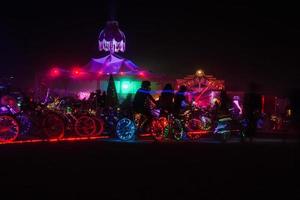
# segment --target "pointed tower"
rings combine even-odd
[[[125,34],[119,29],[119,25],[117,21],[107,21],[105,28],[100,32],[98,40],[99,46],[99,50],[102,51],[110,52],[110,54],[114,54],[116,52],[125,52],[125,42],[126,44],[125,38]]]

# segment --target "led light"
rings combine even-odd
[[[138,73],[140,77],[141,76],[144,76],[146,74],[142,71]]]
[[[205,75],[203,70],[200,69],[196,71],[196,76],[199,77],[203,77]]]
[[[60,70],[57,68],[52,68],[50,72],[50,76],[53,77],[58,77],[60,74]]]
[[[103,71],[98,71],[98,75],[103,75]]]
[[[129,87],[129,84],[127,83],[123,83],[122,85],[122,89],[126,89],[126,91]]]

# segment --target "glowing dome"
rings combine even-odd
[[[102,51],[107,51],[111,53],[118,52],[120,51],[123,52],[125,51],[125,35],[119,28],[118,22],[116,21],[107,21],[105,28],[101,31],[99,37],[98,41],[99,43],[99,50]]]

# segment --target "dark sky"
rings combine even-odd
[[[226,81],[229,89],[245,89],[248,83],[253,80],[261,84],[263,90],[267,92],[282,92],[290,88],[299,86],[300,68],[299,56],[300,44],[300,32],[299,13],[296,6],[285,1],[281,3],[256,1],[236,1],[223,3],[194,1],[169,2],[165,1],[116,1],[112,3],[108,1],[68,1],[41,1],[37,3],[31,0],[22,3],[12,2],[1,5],[0,17],[0,58],[1,76],[13,74],[20,80],[32,79],[34,71],[38,69],[45,69],[53,64],[68,66],[75,64],[85,65],[91,57],[98,57],[104,54],[98,51],[97,36],[111,14],[119,21],[121,30],[126,34],[127,42],[127,51],[120,55],[132,60],[137,64],[145,67],[156,72],[169,73],[179,76],[194,73],[195,69],[202,68],[206,72]]]

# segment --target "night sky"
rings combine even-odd
[[[45,69],[54,64],[68,67],[74,64],[84,65],[93,57],[99,57],[104,54],[99,52],[97,38],[106,21],[112,16],[119,21],[121,30],[126,34],[127,44],[127,49],[125,53],[120,55],[132,60],[137,64],[159,73],[169,73],[178,77],[182,77],[186,74],[192,74],[196,69],[201,68],[206,72],[226,81],[229,90],[244,90],[250,81],[254,81],[260,84],[264,93],[284,93],[290,88],[299,86],[300,71],[299,66],[300,34],[299,13],[295,4],[281,4],[273,2],[250,1],[242,3],[238,1],[223,3],[204,3],[193,1],[168,2],[150,0],[152,1],[116,1],[112,3],[108,1],[91,2],[87,1],[72,1],[63,3],[58,1],[40,1],[39,3],[27,1],[22,3],[12,2],[1,5],[0,20],[0,58],[1,76],[14,75],[19,82],[24,81],[28,84],[32,79],[35,70]]]

